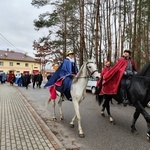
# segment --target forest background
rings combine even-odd
[[[150,49],[149,51],[150,43],[150,0],[32,0],[32,5],[39,8],[46,5],[50,5],[53,9],[53,13],[47,12],[39,15],[38,19],[34,21],[34,26],[37,31],[44,28],[47,28],[49,32],[48,31],[47,37],[42,37],[39,39],[35,39],[33,46],[36,53],[35,55],[37,60],[41,62],[43,70],[48,62],[54,64],[61,62],[66,56],[66,50],[74,50],[76,60],[79,66],[80,67],[87,58],[92,57],[98,67],[99,71],[103,68],[103,64],[105,60],[110,60],[113,65],[117,60],[123,53],[124,49],[130,49],[132,52],[132,57],[135,61],[138,68],[139,69],[147,62],[150,60]]]

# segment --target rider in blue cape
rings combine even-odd
[[[78,73],[78,69],[76,64],[74,60],[74,53],[71,49],[70,51],[68,51],[66,55],[67,55],[67,56],[59,67],[53,75],[48,81],[45,85],[44,88],[49,87],[50,94],[50,98],[52,99],[56,99],[56,90],[64,94],[68,100],[72,100],[71,97],[70,90],[72,82],[72,80],[73,76],[74,76]]]

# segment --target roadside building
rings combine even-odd
[[[17,52],[9,50],[0,50],[0,72],[5,72],[3,73],[9,74],[13,72],[15,74],[17,74],[26,73],[26,72],[30,74],[35,74],[35,73],[37,74],[41,69],[40,63],[36,61],[33,57],[31,57],[26,54],[20,53],[22,52]]]

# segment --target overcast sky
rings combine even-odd
[[[10,50],[19,51],[24,53],[27,52],[29,56],[34,56],[33,53],[34,53],[32,45],[34,40],[40,39],[38,38],[40,37],[47,36],[48,34],[48,30],[44,29],[40,31],[36,31],[34,28],[33,23],[34,19],[38,19],[38,15],[40,14],[51,10],[50,6],[43,7],[39,9],[31,5],[32,0],[1,0],[0,5],[0,50],[7,50],[8,47]]]

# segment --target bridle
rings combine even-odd
[[[89,77],[92,77],[93,74],[98,71],[97,69],[92,72],[90,71],[87,65],[90,63],[94,63],[92,62],[87,62],[86,67],[88,71],[89,75]]]
[[[98,71],[97,69],[91,72],[89,68],[88,69],[88,65],[89,63],[93,63],[94,62],[87,62],[86,64],[86,68],[88,72],[89,76],[81,77],[75,77],[78,78],[86,78],[84,79],[91,77],[92,77],[93,74]]]

